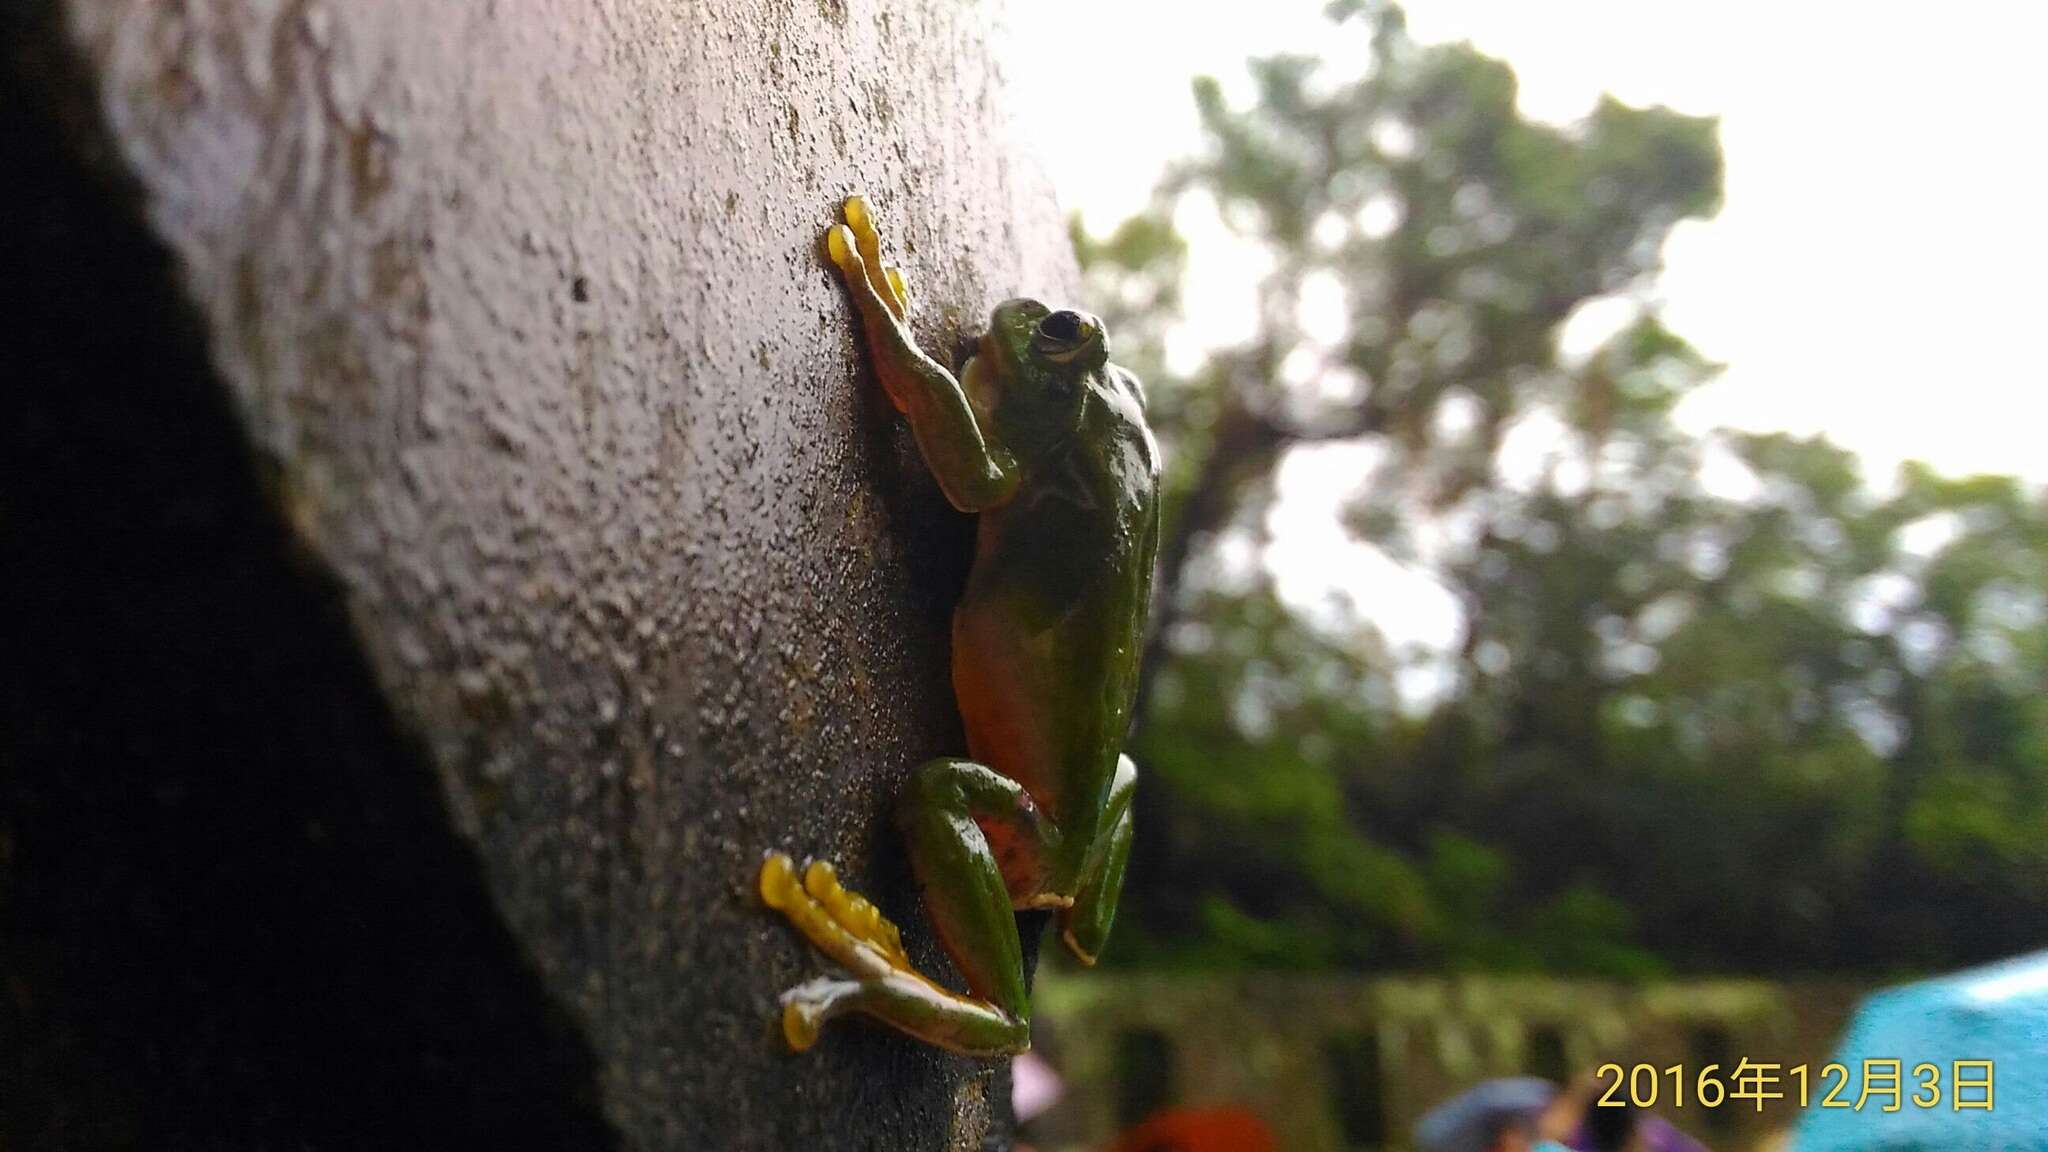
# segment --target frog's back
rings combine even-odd
[[[973,757],[1021,783],[1061,828],[1063,842],[1080,847],[1092,840],[1133,705],[1158,538],[1158,452],[1143,419],[1142,393],[1130,375],[1112,366],[1096,382],[1082,430],[1067,444],[1034,467],[1011,502],[982,515],[976,561],[954,623],[954,681]]]

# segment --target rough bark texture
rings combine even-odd
[[[946,628],[971,529],[941,501],[862,363],[849,308],[817,246],[841,196],[869,192],[905,262],[927,346],[951,349],[1002,296],[1070,294],[1076,278],[1050,191],[1014,159],[987,9],[941,0],[534,0],[25,0],[0,8],[0,298],[14,324],[0,358],[0,1143],[10,1148],[150,1146],[945,1149],[1001,1142],[1002,1071],[850,1025],[801,1058],[779,1050],[774,996],[819,964],[751,895],[764,848],[831,855],[902,924],[915,958],[943,972],[886,816],[895,783],[921,758],[962,747],[946,671]]]

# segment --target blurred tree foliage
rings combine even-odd
[[[1911,466],[1883,493],[1864,485],[1853,458],[1823,441],[1764,435],[1688,436],[1671,419],[1678,401],[1717,370],[1661,323],[1647,293],[1672,227],[1718,208],[1722,166],[1714,121],[1605,101],[1569,130],[1522,119],[1512,70],[1465,45],[1422,46],[1407,38],[1399,9],[1352,1],[1331,8],[1369,62],[1355,76],[1294,56],[1253,61],[1254,100],[1236,107],[1213,81],[1196,85],[1208,147],[1169,176],[1153,209],[1101,238],[1075,227],[1091,290],[1129,362],[1152,382],[1154,422],[1170,451],[1168,526],[1151,658],[1134,751],[1147,774],[1117,956],[1128,962],[1273,967],[1459,966],[1642,975],[1665,970],[1891,970],[1950,965],[2040,944],[2048,921],[2048,501],[2008,478],[1954,480]],[[1257,557],[1282,460],[1323,444],[1352,444],[1359,465],[1347,528],[1359,542],[1433,580],[1462,606],[1463,641],[1450,652],[1395,652],[1358,613],[1288,610]],[[1255,337],[1176,375],[1160,352],[1177,318],[1187,252],[1171,221],[1186,206],[1209,207],[1268,256]],[[1582,306],[1599,301],[1624,319],[1592,354],[1562,355],[1559,332]]]

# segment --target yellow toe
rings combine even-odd
[[[827,237],[828,252],[835,263],[845,265],[852,256],[854,243],[851,231],[845,225],[834,225],[828,230]]]
[[[792,859],[785,854],[777,852],[769,854],[763,863],[758,880],[759,891],[764,902],[771,908],[780,910],[787,906],[789,894],[796,888],[796,879]]]
[[[872,228],[872,215],[868,204],[862,195],[849,196],[844,205],[844,214],[847,224],[856,230]]]
[[[837,880],[835,867],[827,861],[817,860],[810,863],[803,872],[803,886],[807,893],[822,903],[827,902],[841,890]]]
[[[800,1003],[790,1002],[783,1005],[782,1028],[785,1039],[792,1051],[803,1052],[813,1047],[819,1038],[820,1030],[817,1020]]]

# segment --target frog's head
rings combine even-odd
[[[1073,310],[1054,311],[1035,299],[1014,299],[998,305],[963,382],[977,411],[994,420],[1004,442],[1026,453],[1050,447],[1079,429],[1090,395],[1089,379],[1103,369],[1109,355],[1108,337],[1099,318]]]

